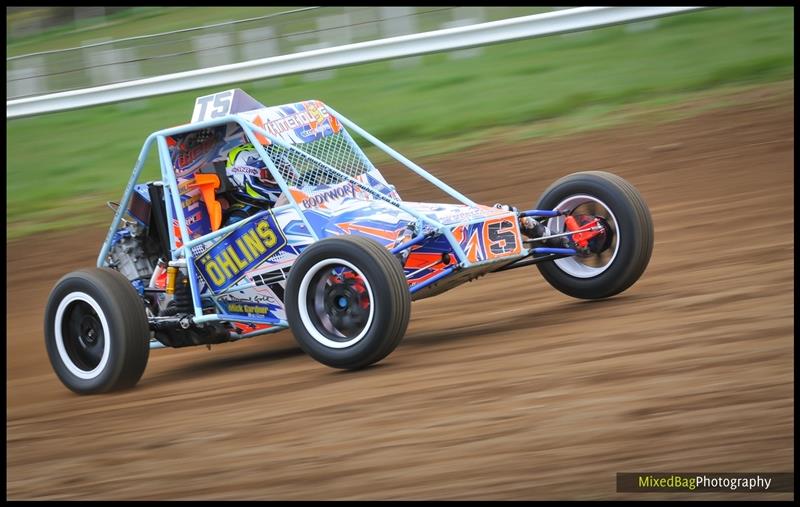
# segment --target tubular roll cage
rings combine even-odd
[[[105,267],[113,237],[126,210],[153,142],[156,144],[160,160],[161,180],[152,182],[165,188],[164,196],[172,198],[172,206],[165,206],[170,246],[171,265],[187,268],[194,313],[191,323],[201,324],[211,322],[249,322],[274,326],[269,328],[245,334],[232,334],[234,340],[282,330],[288,327],[288,321],[271,317],[251,317],[221,313],[203,314],[192,248],[228,233],[270,213],[290,208],[295,210],[314,240],[320,239],[309,223],[291,192],[289,186],[256,136],[261,135],[277,146],[296,152],[336,175],[354,184],[377,198],[388,202],[417,219],[417,230],[423,231],[415,237],[391,249],[393,255],[402,252],[432,237],[441,235],[445,237],[459,260],[435,276],[409,287],[411,294],[439,281],[459,269],[511,260],[498,269],[510,269],[575,254],[573,249],[523,248],[519,256],[471,263],[447,226],[373,189],[346,173],[335,168],[293,145],[275,137],[264,129],[236,114],[229,114],[223,117],[187,124],[154,132],[145,140],[97,260],[97,267]],[[184,216],[177,182],[166,140],[168,136],[183,134],[202,129],[231,124],[238,124],[247,138],[257,151],[289,202],[281,206],[262,211],[240,221],[194,239],[190,236]],[[415,173],[428,181],[444,192],[467,206],[478,207],[475,203],[326,105],[330,115]],[[519,217],[556,217],[562,214],[559,210],[529,210],[517,213]],[[217,294],[209,294],[219,309],[216,297],[225,293],[252,287],[252,282],[233,286]],[[177,217],[181,238],[181,247],[175,247],[176,240],[172,223]],[[356,144],[344,129],[349,143]],[[151,348],[159,348],[163,346],[159,343]],[[426,232],[422,225],[430,226]]]

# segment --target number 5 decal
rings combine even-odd
[[[497,256],[515,253],[518,251],[519,247],[515,225],[513,221],[509,219],[502,219],[498,221],[486,223],[489,242],[489,247],[491,256]]]

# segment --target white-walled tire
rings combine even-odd
[[[383,246],[367,238],[355,236],[340,236],[324,239],[306,248],[292,266],[286,285],[285,298],[287,317],[290,327],[300,347],[315,360],[331,367],[345,369],[359,369],[379,361],[393,351],[404,336],[410,316],[410,293],[400,262]]]
[[[107,268],[88,268],[70,273],[59,280],[51,292],[45,311],[45,344],[51,364],[57,376],[67,388],[79,394],[94,394],[133,387],[142,376],[149,356],[149,327],[143,304],[136,291],[125,277],[118,272]]]
[[[640,278],[649,263],[654,243],[653,222],[646,203],[634,186],[619,176],[604,171],[588,171],[570,174],[556,181],[541,195],[536,209],[558,209],[570,215],[577,216],[582,214],[603,219],[609,233],[592,241],[604,241],[597,253],[586,256],[578,255],[536,265],[544,277],[555,289],[573,297],[585,299],[600,299],[615,295],[627,289]],[[565,221],[562,216],[547,220],[547,226],[552,233],[565,233]]]

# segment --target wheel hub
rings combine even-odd
[[[597,198],[586,194],[576,194],[566,198],[554,207],[562,212],[564,216],[552,218],[547,222],[547,227],[554,230],[570,233],[568,242],[570,248],[574,248],[578,252],[573,256],[553,260],[554,264],[562,271],[572,277],[584,279],[596,277],[612,266],[620,247],[620,233],[618,221],[607,204]]]
[[[597,220],[598,224],[602,229],[599,233],[588,241],[588,248],[591,253],[598,254],[608,249],[611,245],[614,233],[608,222],[605,218],[598,216],[599,217],[592,217]]]
[[[100,323],[92,315],[84,315],[81,319],[79,326],[79,341],[84,348],[92,346],[96,344],[98,339]]]
[[[77,368],[86,371],[91,370],[100,364],[106,344],[102,324],[94,309],[87,302],[78,300],[69,305],[64,313],[64,317],[60,324],[62,328],[61,332],[65,350],[67,356]]]
[[[360,331],[369,316],[369,299],[364,297],[365,291],[363,286],[359,287],[357,280],[336,276],[330,279],[331,285],[326,289],[325,306],[325,312],[333,325],[338,331],[347,336]]]
[[[565,226],[569,230],[581,231],[585,229],[590,229],[583,232],[578,232],[571,237],[580,255],[587,256],[599,254],[610,247],[613,236],[613,231],[606,220],[602,216],[588,215],[580,215],[568,216],[565,222]],[[599,226],[601,230],[590,230]]]

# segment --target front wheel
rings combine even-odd
[[[132,387],[137,383],[145,369],[149,354],[149,327],[143,304],[137,292],[126,278],[118,272],[107,268],[88,268],[68,274],[58,281],[51,293],[45,311],[45,344],[52,367],[59,378],[66,387],[79,394],[100,393]]]
[[[624,291],[640,278],[648,264],[651,256],[654,238],[652,218],[645,202],[635,187],[617,175],[601,171],[586,171],[572,174],[558,180],[544,192],[537,205],[537,209],[557,209],[563,212],[561,216],[549,219],[546,224],[551,234],[568,232],[567,217],[579,226],[592,223],[602,225],[602,233],[592,238],[577,255],[539,264],[538,267],[544,278],[556,289],[573,297],[585,299],[597,299],[609,297]]]
[[[410,316],[410,292],[400,263],[388,250],[370,239],[354,236],[339,236],[321,240],[305,249],[291,268],[286,286],[285,301],[288,322],[295,337],[302,349],[315,360],[332,367],[346,369],[358,369],[381,360],[394,350],[404,336]]]

